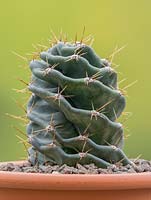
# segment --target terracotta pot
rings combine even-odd
[[[50,174],[30,173],[12,172],[8,172],[0,171],[0,200],[46,200],[50,199],[55,200],[91,200],[126,200],[151,200],[151,173],[127,174],[111,174],[95,175],[70,175]]]

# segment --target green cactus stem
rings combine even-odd
[[[43,164],[47,162],[60,165],[65,164],[72,166],[74,166],[78,163],[83,165],[93,163],[99,167],[106,168],[111,165],[121,162],[124,166],[131,163],[122,150],[124,137],[123,134],[123,128],[121,124],[117,122],[117,118],[121,115],[125,107],[125,98],[118,89],[117,82],[117,74],[111,67],[110,63],[106,60],[99,57],[90,46],[78,42],[74,43],[63,42],[59,42],[45,52],[41,52],[40,59],[32,60],[30,64],[30,68],[32,73],[32,80],[29,89],[32,93],[32,95],[28,103],[27,111],[27,115],[30,122],[27,127],[27,132],[30,144],[32,145],[29,149],[29,160],[34,166],[36,163]]]

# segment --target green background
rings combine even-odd
[[[21,89],[25,86],[16,79],[20,78],[29,81],[29,73],[24,67],[20,67],[20,65],[29,67],[24,61],[18,58],[11,53],[13,51],[23,55],[34,50],[31,44],[42,43],[47,43],[47,40],[50,36],[50,26],[57,35],[61,30],[68,34],[69,38],[74,38],[77,31],[79,39],[84,26],[86,27],[86,35],[92,34],[95,39],[93,46],[98,54],[102,57],[108,57],[112,52],[117,44],[120,47],[127,44],[127,47],[115,57],[114,62],[121,65],[117,69],[119,72],[119,81],[126,77],[128,79],[121,84],[122,88],[134,81],[139,80],[136,84],[128,89],[127,105],[126,110],[134,114],[124,123],[125,131],[125,135],[131,135],[125,141],[125,150],[128,156],[135,158],[142,153],[142,158],[151,159],[151,125],[150,118],[151,108],[150,104],[151,100],[151,85],[150,87],[151,66],[151,0],[95,0],[91,1],[87,0],[53,0],[45,0],[41,1],[37,0],[6,0],[1,2],[0,11],[0,90],[0,161],[11,160],[16,160],[23,159],[26,155],[23,146],[16,137],[16,132],[12,127],[12,125],[19,127],[25,132],[25,126],[21,125],[21,121],[16,121],[6,116],[5,113],[16,114],[24,114],[15,103],[15,99],[21,102],[25,102],[25,96],[21,94],[17,94],[11,89],[16,88]],[[127,126],[129,130],[128,133]]]

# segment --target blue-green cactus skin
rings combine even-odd
[[[70,43],[58,42],[55,46],[40,54],[40,59],[31,61],[30,66],[32,74],[32,80],[29,89],[32,93],[32,95],[28,103],[27,111],[30,122],[27,127],[27,132],[30,144],[32,145],[29,149],[29,160],[34,166],[36,163],[43,164],[47,162],[60,165],[65,164],[72,166],[74,166],[78,163],[83,164],[88,164],[93,163],[99,167],[105,168],[115,163],[120,162],[126,165],[131,163],[122,150],[124,137],[122,125],[116,121],[123,111],[125,107],[125,98],[118,89],[117,82],[117,74],[111,67],[108,61],[99,57],[90,46],[77,42],[73,44]]]

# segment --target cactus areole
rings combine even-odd
[[[121,124],[117,122],[117,118],[121,115],[125,106],[125,98],[118,89],[117,80],[117,73],[111,68],[111,64],[105,59],[101,59],[94,51],[91,47],[80,42],[71,43],[59,42],[46,51],[40,53],[40,59],[30,61],[30,67],[32,74],[31,84],[29,85],[29,89],[32,93],[27,108],[28,117],[30,121],[27,127],[27,133],[31,146],[29,149],[29,160],[34,166],[36,163],[41,164],[49,163],[61,165],[66,164],[70,166],[74,166],[78,163],[82,165],[94,163],[98,167],[106,168],[109,166],[120,162],[124,165],[131,164],[131,163],[122,150],[124,137],[123,134],[123,128]]]

